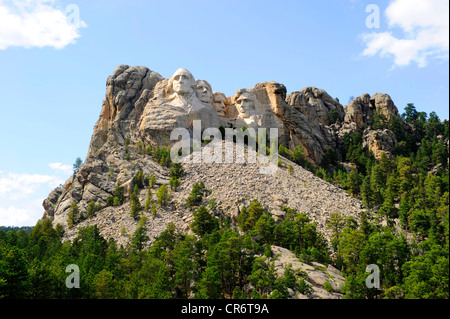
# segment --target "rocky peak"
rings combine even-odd
[[[390,96],[388,94],[376,93],[371,97],[370,102],[371,106],[380,114],[384,115],[386,119],[389,122],[393,116],[397,117],[400,115],[399,114],[398,110]]]
[[[288,95],[286,99],[287,103],[306,116],[307,120],[313,122],[317,122],[323,125],[330,125],[338,121],[343,121],[345,113],[342,105],[335,99],[330,96],[326,91],[312,87],[307,87],[299,91],[293,92]]]
[[[388,123],[393,116],[399,117],[399,113],[397,108],[391,98],[388,94],[376,93],[371,97],[366,93],[358,97],[354,98],[349,104],[345,113],[345,123],[352,125],[354,122],[357,130],[363,130],[367,127],[373,125],[374,117],[374,112],[376,112],[380,115],[384,116]]]
[[[94,131],[89,148],[87,159],[98,153],[101,148],[112,135],[116,131],[116,142],[118,131],[126,132],[130,115],[137,105],[142,105],[142,99],[148,99],[156,83],[164,79],[161,75],[142,66],[129,67],[128,65],[120,65],[114,71],[112,75],[108,77],[106,84],[106,93],[98,121],[94,127]]]

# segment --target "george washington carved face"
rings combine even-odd
[[[188,94],[193,93],[193,88],[194,84],[195,84],[193,75],[187,70],[183,68],[179,68],[170,79],[169,81],[172,88],[174,92],[175,92],[179,95],[184,95]]]

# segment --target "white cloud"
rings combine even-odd
[[[14,206],[10,206],[7,208],[0,207],[0,217],[1,225],[4,226],[23,226],[28,225],[32,226],[33,225],[37,222],[35,221],[31,224],[27,224],[27,220],[28,222],[30,220],[29,215],[30,215],[28,210],[22,208],[18,208]]]
[[[62,178],[56,176],[36,174],[16,173],[8,173],[0,172],[0,225],[5,226],[33,226],[42,217],[44,210],[42,206],[42,202],[51,190],[64,182]]]
[[[384,14],[388,20],[388,26],[391,31],[367,34],[362,35],[362,39],[367,45],[362,54],[365,56],[374,56],[379,53],[381,57],[394,57],[394,64],[397,66],[404,66],[409,65],[413,61],[417,63],[419,67],[425,67],[431,59],[448,60],[449,56],[449,0],[395,0],[390,3]],[[399,31],[402,33],[403,37],[397,37],[393,35],[393,31]]]
[[[77,6],[71,5],[63,9],[59,9],[55,0],[0,0],[0,51],[12,46],[29,48],[34,47],[43,47],[47,46],[59,49],[63,48],[69,44],[73,44],[78,37],[80,37],[79,28],[87,26],[79,17],[79,10]]]
[[[0,226],[34,226],[39,219],[42,218],[44,211],[42,204],[43,200],[41,199],[36,199],[30,200],[18,204],[16,203],[5,208],[0,206]]]
[[[25,174],[9,173],[4,176],[0,175],[0,198],[3,198],[11,200],[17,200],[25,198],[30,195],[34,193],[41,187],[46,185],[51,188],[54,188],[63,183],[65,181],[59,177],[47,175],[35,174]]]
[[[73,173],[73,167],[69,165],[60,163],[58,162],[54,162],[56,163],[50,163],[49,166],[52,169],[56,171],[58,171],[68,175],[72,175]]]

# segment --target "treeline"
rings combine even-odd
[[[27,233],[31,232],[33,226],[0,226],[0,231],[7,232],[11,230],[16,231],[17,231],[21,230],[26,232]]]

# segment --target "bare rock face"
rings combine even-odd
[[[371,97],[370,102],[373,108],[377,110],[378,113],[383,115],[385,116],[387,121],[389,122],[393,116],[399,117],[399,113],[398,110],[390,96],[388,94],[376,93]]]
[[[54,189],[44,201],[43,204],[45,211],[43,218],[52,218],[54,214],[54,212],[55,206],[59,198],[63,192],[65,190],[61,187],[59,187]]]
[[[366,93],[361,96],[354,99],[349,103],[345,116],[345,123],[355,123],[358,130],[364,130],[364,124],[366,123],[370,125],[374,122],[372,122],[373,112],[373,108],[370,102],[370,95]]]
[[[326,91],[312,87],[306,87],[300,91],[294,92],[288,95],[286,99],[286,102],[300,112],[311,122],[316,122],[325,125],[329,125],[337,121],[343,121],[345,114],[343,107],[337,100],[332,98]],[[332,109],[336,112],[335,119],[330,119]]]
[[[363,147],[368,147],[369,151],[372,151],[376,159],[380,159],[383,152],[389,157],[393,157],[393,152],[397,143],[397,140],[394,133],[391,130],[385,129],[383,130],[379,130],[375,131],[371,130],[365,130],[363,137]]]
[[[391,98],[388,94],[375,93],[371,98],[369,94],[365,93],[359,97],[354,98],[348,105],[345,115],[345,123],[349,124],[354,123],[356,124],[356,129],[363,130],[367,127],[373,125],[373,119],[375,111],[385,117],[388,123],[393,116],[399,117],[398,110]]]
[[[343,287],[345,280],[340,271],[330,265],[327,266],[314,262],[310,265],[299,261],[295,254],[284,248],[277,246],[272,246],[271,248],[274,255],[272,263],[273,262],[278,276],[282,277],[286,268],[290,265],[294,271],[304,273],[306,278],[305,282],[312,288],[309,297],[298,292],[291,293],[291,299],[341,299],[343,295],[341,292],[341,288]],[[329,283],[332,290],[325,290],[325,282]]]
[[[374,131],[371,128],[374,123],[375,112],[378,114],[379,118],[383,117],[387,124],[392,118],[396,117],[401,121],[398,110],[391,98],[388,94],[375,93],[372,97],[366,93],[352,100],[349,104],[346,111],[344,122],[338,134],[342,137],[345,132],[349,133],[353,131],[359,131],[363,133],[363,138],[364,142],[363,147],[367,147],[369,151],[372,151],[377,159],[381,158],[381,154],[384,153],[389,156],[393,156],[397,140],[394,133],[387,129]],[[408,131],[408,126],[404,128]]]
[[[136,104],[141,107],[142,101],[150,98],[152,90],[157,82],[163,79],[161,75],[142,66],[130,67],[127,65],[120,65],[114,71],[112,75],[108,77],[106,85],[106,93],[99,119],[94,127],[94,131],[89,148],[88,157],[96,154],[109,138],[112,138],[113,131],[121,131],[126,130],[129,125],[129,120],[130,115],[135,109]]]

